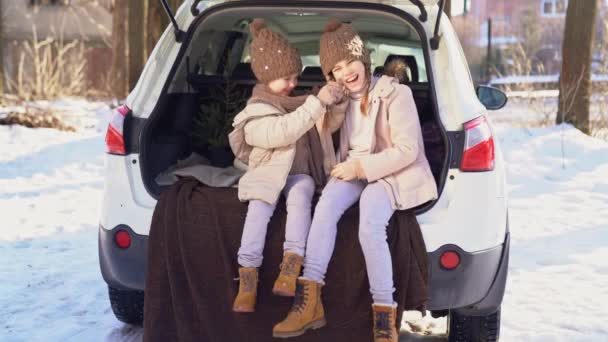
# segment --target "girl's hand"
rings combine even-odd
[[[363,170],[359,159],[352,159],[338,164],[337,164],[331,172],[331,176],[339,179],[345,181],[349,181],[357,179],[361,179],[362,180],[367,179]]]
[[[328,84],[332,86],[332,90],[334,91],[335,98],[336,100],[334,104],[343,102],[343,100],[347,97],[348,93],[347,89],[346,88],[342,83],[333,81],[329,81]]]
[[[326,106],[330,106],[340,101],[343,95],[343,91],[341,86],[335,82],[330,82],[322,87],[317,96],[322,103]]]

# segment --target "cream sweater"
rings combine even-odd
[[[374,123],[369,115],[364,115],[360,109],[361,103],[361,98],[356,99],[351,99],[347,109],[345,121],[345,127],[347,134],[349,144],[348,159],[355,158],[359,158],[371,154],[371,147],[374,130]]]

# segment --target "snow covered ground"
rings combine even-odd
[[[104,131],[110,110],[107,104],[65,100],[51,104],[74,114],[72,123],[82,128],[76,133],[59,132],[55,130],[0,126],[0,215],[3,219],[0,233],[0,341],[141,341],[141,329],[122,324],[113,317],[107,298],[107,290],[99,272],[97,252],[97,226],[103,189]],[[511,106],[492,114],[508,167],[512,245],[508,285],[502,311],[501,341],[608,341],[608,161],[608,141],[587,137],[570,126],[542,128],[522,128],[520,112],[526,117],[536,114]],[[421,330],[433,334],[425,336],[403,332],[400,341],[444,341],[445,319],[436,320],[407,315],[406,330]]]

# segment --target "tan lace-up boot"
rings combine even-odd
[[[373,330],[374,342],[398,342],[398,334],[396,328],[396,305],[379,305],[376,304],[372,305],[373,313]]]
[[[281,322],[274,326],[273,331],[273,337],[283,338],[300,336],[310,329],[317,329],[326,325],[323,306],[321,300],[321,292],[322,284],[318,283],[314,281],[302,278],[298,278],[296,285],[296,291],[293,304],[286,318]]]
[[[300,274],[304,258],[294,253],[285,253],[280,267],[281,271],[274,284],[273,293],[280,296],[286,296],[291,297],[295,296],[296,282]]]
[[[258,269],[254,267],[247,268],[243,267],[239,269],[239,291],[233,305],[233,311],[238,312],[254,312],[255,308],[257,293],[258,273]]]

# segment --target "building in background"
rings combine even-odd
[[[3,59],[4,74],[7,81],[13,83],[17,81],[20,65],[23,70],[23,76],[27,77],[32,75],[34,64],[26,42],[32,43],[35,36],[39,42],[51,37],[57,41],[62,40],[64,45],[74,41],[82,42],[84,46],[85,70],[85,79],[87,87],[102,87],[102,83],[110,71],[112,58],[111,41],[112,19],[111,12],[112,0],[0,0],[2,17]],[[68,63],[76,58],[81,58],[81,54],[76,54],[76,49],[72,49],[64,58]]]
[[[515,74],[520,69],[513,63],[521,63],[524,56],[518,56],[519,60],[513,60],[515,48],[519,46],[532,65],[528,73],[554,75],[559,73],[561,65],[561,53],[566,11],[569,0],[452,0],[452,22],[459,36],[471,67],[474,78],[478,81],[488,81],[490,76]],[[604,29],[608,6],[608,0],[599,0],[598,24],[596,42],[601,42],[608,38]],[[488,47],[491,43],[489,58],[488,60]]]

